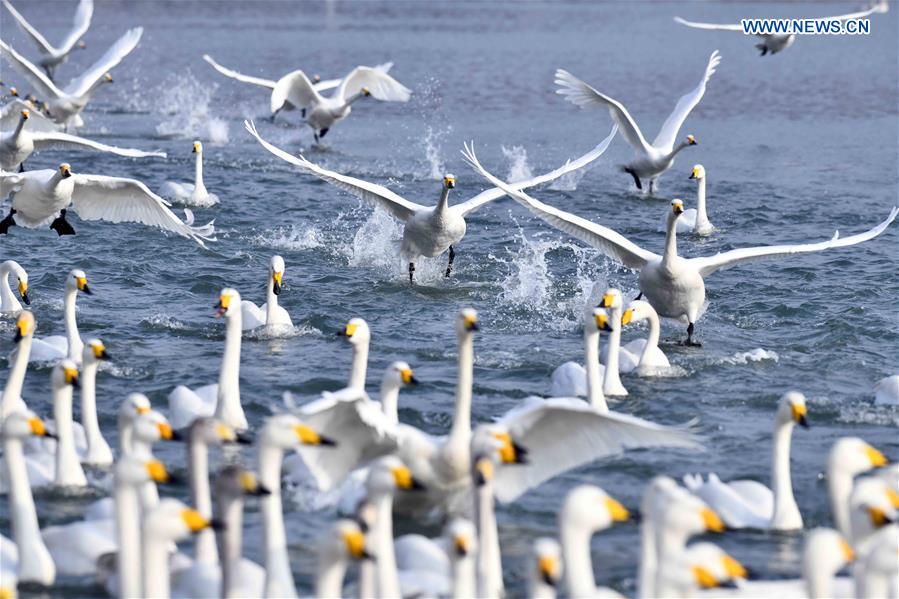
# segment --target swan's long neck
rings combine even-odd
[[[494,504],[493,491],[493,483],[488,481],[476,489],[475,507],[477,527],[479,536],[478,569],[478,578],[480,586],[478,590],[478,596],[484,598],[501,598],[504,594],[501,558]]]
[[[579,527],[564,522],[560,530],[565,577],[569,597],[592,597],[595,593],[595,587],[594,574],[590,551],[591,530]]]
[[[711,225],[707,215],[706,204],[706,178],[704,176],[698,180],[697,197],[697,214],[696,227],[697,229],[710,227]]]
[[[435,214],[443,215],[447,211],[448,207],[448,200],[450,192],[450,188],[444,186],[439,200],[437,205],[435,209]]]
[[[203,178],[203,164],[202,151],[196,153],[195,164],[195,189],[200,190],[205,190]]]
[[[96,379],[99,363],[95,361],[84,364],[80,378],[81,388],[80,396],[81,414],[81,422],[85,435],[89,454],[92,449],[102,446],[107,446],[99,426],[96,405]]]
[[[76,301],[78,290],[74,288],[68,288],[65,293],[64,300],[64,319],[66,334],[68,345],[68,353],[67,358],[77,363],[81,363],[83,344],[80,334],[77,327],[76,314]]]
[[[852,538],[851,533],[849,499],[853,484],[852,476],[842,472],[834,472],[831,467],[827,473],[828,483],[828,489],[831,505],[833,519],[838,530],[847,540]]]
[[[7,476],[9,499],[9,512],[11,516],[13,538],[18,549],[19,560],[18,569],[18,582],[36,582],[49,586],[55,581],[55,565],[45,545],[41,536],[27,471],[22,442],[19,438],[9,436],[3,442],[5,467]]]
[[[281,494],[281,470],[284,450],[264,441],[259,450],[258,459],[260,483],[271,491],[271,495],[261,498],[264,532],[265,570],[266,570],[265,597],[296,597],[296,592],[290,566],[283,518]]]
[[[800,513],[794,497],[791,479],[790,456],[791,438],[794,427],[793,421],[777,424],[774,432],[772,458],[772,468],[771,472],[772,488],[774,499],[774,510],[771,522],[776,523],[785,518],[796,518]]]
[[[155,597],[159,598],[170,597],[170,577],[169,562],[170,544],[158,538],[154,532],[144,529],[143,534],[143,541],[142,545],[143,551],[143,597]]]
[[[191,502],[194,508],[207,520],[212,520],[212,503],[209,482],[208,453],[208,447],[205,440],[201,439],[203,432],[198,428],[192,428],[188,444],[188,461]],[[215,535],[211,528],[207,528],[198,533],[195,540],[195,561],[214,565],[218,560],[218,554],[215,539]]]
[[[587,375],[587,391],[589,403],[597,410],[604,413],[609,411],[602,389],[603,383],[600,371],[599,352],[599,347],[600,335],[599,331],[591,327],[585,327],[584,337],[585,347],[585,367]]]
[[[677,250],[676,228],[677,216],[672,213],[669,216],[667,222],[667,228],[665,248],[662,260],[663,266],[668,266],[678,257]]]
[[[139,501],[135,488],[116,480],[114,494],[117,542],[119,549],[117,555],[120,597],[129,598],[141,596],[141,569],[140,523],[141,519]]]
[[[13,142],[18,142],[20,136],[24,129],[26,122],[26,118],[20,118],[20,119],[13,133],[12,138]]]
[[[222,580],[222,596],[226,599],[240,596],[235,587],[236,579],[242,556],[242,539],[243,501],[241,497],[224,496],[220,495],[218,499],[218,516],[223,522],[226,528],[217,535],[219,554],[221,558]]]
[[[809,598],[813,598],[834,597],[833,590],[833,577],[832,573],[821,567],[815,567],[816,564],[808,564],[803,559],[803,578]]]
[[[345,105],[347,107],[349,107],[358,100],[365,96],[361,91],[357,93],[356,93],[346,100]]]
[[[687,142],[682,142],[675,147],[674,147],[667,157],[667,160],[673,161],[677,154],[685,148],[692,144],[690,144]]]
[[[369,350],[369,341],[366,340],[352,346],[352,360],[350,377],[348,387],[362,391],[364,392],[367,369]]]
[[[323,599],[329,599],[343,596],[343,581],[347,567],[347,563],[345,559],[336,559],[328,555],[321,555],[319,558],[315,586],[315,597]]]
[[[21,398],[21,394],[28,363],[31,351],[33,336],[32,334],[27,334],[17,343],[17,350],[9,372],[9,377],[5,386],[2,399],[2,405],[0,405],[0,421],[21,406],[17,403]]]
[[[612,326],[612,330],[608,336],[608,348],[606,360],[603,387],[603,392],[607,395],[626,395],[627,393],[622,384],[620,379],[619,368],[619,364],[621,329],[620,323],[621,319],[621,307],[610,309],[610,318]]]
[[[477,596],[476,579],[476,565],[474,557],[469,555],[455,557],[452,566],[452,599],[467,599]]]
[[[218,390],[215,416],[227,424],[242,431],[248,427],[245,415],[241,404],[240,391],[240,372],[242,325],[239,305],[236,310],[226,317],[226,331],[225,348],[218,381]]]
[[[455,403],[454,418],[449,437],[449,443],[463,445],[467,449],[470,441],[471,433],[471,410],[473,375],[473,335],[469,333],[462,333],[459,340],[458,370]],[[469,467],[466,453],[466,468]]]
[[[12,311],[21,309],[21,305],[18,303],[8,281],[10,272],[9,268],[4,265],[0,265],[0,308],[3,311]]]
[[[274,280],[270,272],[268,279],[266,297],[266,324],[271,325],[275,319],[275,313],[278,306],[278,297],[274,292]]]
[[[656,536],[650,502],[644,501],[640,507],[644,518],[641,524],[641,553],[638,568],[638,574],[636,595],[637,599],[648,599],[656,596],[654,585],[657,565],[657,559]]]
[[[392,518],[393,498],[391,494],[384,494],[375,499],[374,503],[376,511],[375,522],[376,539],[375,543],[378,595],[385,598],[401,596],[393,542],[393,522]]]
[[[657,314],[654,310],[647,315],[646,319],[649,323],[649,330],[645,345],[641,354],[638,366],[643,366],[645,361],[651,354],[655,352],[658,347],[660,336],[660,321]]]
[[[86,102],[95,91],[100,87],[109,81],[105,78],[101,77],[83,94],[82,99]]]
[[[383,411],[389,421],[394,424],[398,424],[398,399],[400,391],[399,386],[390,381],[384,380],[381,385],[379,397]]]
[[[57,444],[55,460],[55,484],[61,486],[85,486],[87,483],[81,463],[76,449],[74,436],[72,414],[73,391],[71,386],[66,385],[53,391],[54,415],[57,438]]]

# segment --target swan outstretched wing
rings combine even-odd
[[[42,34],[33,27],[13,6],[8,0],[3,0],[4,5],[16,21],[22,31],[47,53],[51,54],[57,50],[44,38]]]
[[[142,182],[131,179],[94,175],[74,174],[75,183],[72,195],[72,207],[82,220],[104,220],[116,223],[123,222],[136,222],[176,233],[182,236],[190,238],[205,247],[204,240],[213,240],[214,231],[211,223],[201,227],[194,227],[180,220],[169,208],[169,203],[149,190]]]
[[[840,239],[838,232],[829,240],[816,243],[806,244],[766,246],[736,249],[711,256],[690,259],[689,262],[697,267],[701,275],[705,277],[719,270],[729,268],[748,261],[781,257],[800,253],[815,252],[858,244],[876,237],[882,233],[896,218],[899,208],[893,207],[887,219],[868,231]]]
[[[364,88],[368,89],[372,97],[381,101],[408,102],[412,92],[397,81],[384,70],[378,67],[358,66],[343,79],[338,87],[335,97],[345,101],[350,97],[359,92]]]
[[[744,32],[741,24],[716,24],[696,22],[686,20],[680,17],[674,17],[674,21],[680,24],[693,28],[709,30],[734,31]]]
[[[81,97],[88,93],[91,89],[103,76],[120,63],[122,59],[135,49],[141,38],[143,31],[143,27],[137,27],[129,30],[124,34],[107,50],[105,54],[86,70],[81,76],[70,81],[65,89],[66,93],[76,97]]]
[[[94,7],[93,0],[81,0],[76,10],[72,28],[60,45],[59,50],[60,54],[69,52],[87,31],[90,26]]]
[[[7,131],[15,129],[20,119],[23,110],[29,110],[30,116],[26,128],[27,131],[32,133],[41,132],[52,132],[60,130],[60,126],[44,115],[39,110],[34,104],[18,99],[16,99],[0,107],[0,131]]]
[[[513,501],[526,491],[562,473],[581,465],[631,449],[654,447],[673,447],[696,449],[702,447],[687,429],[663,426],[632,416],[613,412],[601,413],[592,408],[587,402],[573,398],[558,398],[544,399],[532,397],[525,399],[523,405],[509,412],[498,421],[497,425],[511,435],[512,441],[526,450],[526,463],[504,466],[497,471],[495,490],[497,500],[504,503]]]
[[[698,85],[690,92],[681,97],[674,110],[663,124],[658,135],[653,142],[653,146],[667,153],[672,151],[678,133],[683,123],[694,107],[699,103],[705,92],[707,82],[714,73],[721,59],[719,52],[715,50],[710,56],[704,75]]]
[[[144,151],[128,148],[122,148],[108,145],[81,137],[60,132],[34,132],[31,136],[36,150],[59,147],[85,147],[122,156],[139,158],[152,156],[165,158],[168,154],[157,151]]]
[[[616,100],[603,94],[591,86],[575,77],[565,70],[560,69],[555,72],[555,83],[561,87],[555,93],[562,95],[567,100],[579,106],[597,105],[606,106],[609,110],[612,119],[620,128],[622,133],[630,144],[639,151],[650,152],[650,147],[637,124],[624,106]]]
[[[881,0],[869,8],[865,10],[832,17],[817,17],[817,19],[826,20],[838,20],[842,21],[863,18],[875,13],[887,13],[889,9],[887,0]]]
[[[521,191],[516,190],[511,186],[489,173],[479,163],[471,145],[467,144],[463,155],[469,163],[494,185],[498,187],[537,216],[556,228],[594,247],[608,257],[619,262],[628,268],[640,269],[649,261],[659,259],[659,256],[640,247],[615,231],[572,214],[545,204]]]
[[[245,127],[269,152],[307,172],[359,198],[382,207],[399,220],[406,221],[414,214],[425,207],[405,199],[386,188],[382,186],[327,170],[301,157],[293,156],[261,138],[252,122],[245,121]]]
[[[330,90],[338,87],[343,80],[344,79],[331,79],[329,80],[322,80],[314,84],[315,89],[319,92]],[[387,74],[393,66],[393,62],[388,62],[377,65],[373,68]]]
[[[314,106],[324,100],[302,70],[296,70],[284,76],[277,81],[273,89],[271,97],[271,112],[280,109],[287,100],[294,106],[298,108]]]
[[[47,97],[57,98],[65,96],[65,93],[56,86],[43,72],[43,71],[22,56],[6,43],[0,40],[0,54],[25,75],[37,89],[38,93]]]
[[[566,174],[580,169],[597,159],[605,152],[619,128],[614,124],[610,134],[591,151],[573,161],[569,161],[564,165],[548,173],[523,181],[516,182],[511,186],[516,189],[521,190],[554,180]],[[487,203],[506,195],[501,189],[494,188],[485,191],[466,201],[456,205],[455,209],[459,211],[465,216]]]
[[[202,58],[216,70],[221,74],[227,77],[243,82],[259,86],[270,90],[275,88],[276,82],[272,80],[264,79],[242,74],[219,64],[208,54],[204,54]]]
[[[22,173],[16,173],[4,171],[0,168],[0,198],[6,198],[11,192],[16,191],[24,184],[28,174]]]

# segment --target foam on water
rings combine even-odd
[[[326,243],[320,230],[313,225],[301,225],[292,224],[262,231],[253,235],[245,237],[246,241],[255,245],[280,250],[304,250],[322,247]]]
[[[210,103],[217,85],[201,83],[191,72],[169,75],[153,96],[159,100],[148,107],[161,120],[156,127],[156,133],[162,137],[174,137],[192,139],[198,138],[216,144],[225,144],[229,142],[228,125],[223,119],[213,116],[210,111]]]
[[[182,331],[190,329],[189,325],[173,317],[166,314],[154,314],[139,321],[140,324],[149,328],[157,330],[163,330]]]
[[[507,181],[513,183],[533,178],[533,172],[527,161],[527,150],[522,146],[517,145],[509,147],[502,146],[501,149],[504,156],[510,163],[509,170],[506,176]]]
[[[318,336],[322,336],[322,331],[314,327],[305,324],[293,326],[279,326],[271,327],[263,326],[243,333],[244,339],[261,340],[270,340],[281,339],[312,335]]]
[[[716,362],[722,364],[741,365],[748,364],[752,362],[760,362],[764,360],[771,360],[775,362],[779,362],[779,356],[776,352],[767,350],[760,348],[756,348],[750,351],[737,353],[731,356],[720,359]]]

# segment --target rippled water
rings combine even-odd
[[[224,333],[210,309],[220,288],[233,285],[247,298],[261,303],[269,256],[279,252],[287,262],[286,288],[280,299],[297,324],[297,335],[280,339],[249,338],[243,345],[242,392],[249,419],[257,427],[287,389],[304,398],[341,386],[349,371],[349,348],[332,334],[354,315],[366,318],[374,331],[369,381],[374,388],[389,361],[407,359],[424,385],[401,398],[401,417],[441,433],[450,420],[455,373],[453,316],[463,305],[478,308],[484,326],[476,342],[474,417],[480,422],[502,414],[528,394],[545,393],[552,368],[581,354],[579,314],[596,280],[636,294],[636,276],[537,221],[507,198],[476,213],[459,248],[452,280],[441,279],[445,257],[419,264],[419,284],[411,288],[395,251],[401,229],[388,217],[272,158],[243,131],[243,118],[256,118],[261,135],[332,169],[387,185],[412,200],[435,203],[443,171],[457,174],[456,199],[469,197],[485,187],[457,153],[472,138],[484,165],[510,180],[549,170],[594,146],[611,128],[604,111],[579,111],[553,93],[552,70],[561,66],[621,99],[653,136],[681,93],[694,86],[712,49],[720,49],[724,60],[684,130],[700,140],[661,181],[661,196],[648,200],[631,193],[629,178],[615,168],[631,156],[621,137],[585,176],[533,192],[536,197],[608,225],[657,252],[664,241],[656,226],[672,196],[694,201],[689,168],[700,162],[707,168],[710,218],[720,229],[709,239],[680,238],[682,253],[693,256],[746,245],[825,239],[837,228],[848,234],[882,221],[897,200],[897,13],[875,18],[869,38],[802,38],[782,56],[759,58],[750,41],[733,34],[689,31],[670,22],[673,15],[722,22],[746,16],[813,16],[853,8],[851,4],[671,3],[544,4],[103,2],[98,1],[88,49],[58,71],[62,80],[90,62],[129,25],[145,25],[143,42],[87,110],[84,134],[115,144],[165,149],[170,158],[138,161],[80,152],[47,152],[28,160],[31,170],[71,162],[75,171],[137,177],[156,190],[166,180],[192,178],[191,140],[204,140],[206,185],[222,202],[196,216],[216,219],[220,239],[207,250],[139,226],[72,221],[80,235],[58,239],[50,231],[16,231],[0,240],[0,258],[16,258],[28,270],[40,334],[61,334],[62,277],[74,266],[87,270],[95,296],[79,298],[78,320],[84,337],[101,336],[117,360],[98,379],[101,424],[112,442],[117,404],[130,390],[144,391],[161,407],[173,386],[215,381]],[[682,326],[665,324],[662,346],[682,375],[660,379],[622,378],[631,395],[613,408],[662,423],[681,423],[698,416],[706,452],[636,452],[574,471],[499,509],[507,584],[514,594],[522,591],[521,568],[533,538],[554,533],[557,510],[568,487],[592,481],[633,507],[651,475],[710,471],[768,482],[771,422],[776,400],[789,387],[808,396],[812,430],[794,433],[792,481],[808,527],[830,523],[823,472],[826,451],[839,435],[859,435],[896,457],[898,409],[873,406],[873,383],[897,370],[897,239],[895,225],[880,238],[861,247],[717,272],[708,282],[709,310],[697,326],[702,349],[679,348]],[[315,149],[293,113],[268,124],[266,93],[217,76],[200,58],[205,51],[238,71],[275,78],[297,67],[333,78],[358,65],[395,61],[393,74],[415,92],[407,106],[364,102]],[[763,576],[795,575],[801,535],[737,532],[715,540]],[[628,593],[634,589],[638,525],[630,522],[603,533],[593,541],[598,580]],[[306,513],[288,501],[285,508],[293,566],[301,591],[310,592],[316,540],[331,513]],[[42,525],[77,519],[89,498],[42,493],[36,500]],[[55,40],[70,21],[71,4],[19,3],[24,14]],[[38,413],[50,414],[48,370],[31,370],[24,395]],[[261,516],[249,506],[245,551],[260,561]],[[62,579],[56,595],[83,596],[100,592],[89,580]],[[33,49],[3,14],[2,37],[32,57]],[[169,445],[157,454],[183,468],[183,447]],[[0,354],[10,349],[11,323],[0,320]],[[0,533],[9,534],[8,507],[0,501]],[[4,64],[2,80],[28,86]]]

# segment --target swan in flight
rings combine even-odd
[[[771,34],[756,34],[762,41],[754,46],[761,51],[761,57],[769,53],[773,55],[788,48],[795,42],[796,34],[775,33]],[[836,16],[826,17],[816,17],[815,20],[824,21],[845,21],[867,17],[875,13],[888,13],[888,4],[886,0],[882,0],[867,10]],[[738,32],[746,35],[742,24],[717,24],[689,21],[680,17],[674,17],[674,21],[685,26],[697,29]]]
[[[17,290],[22,300],[26,305],[30,305],[30,299],[28,295],[28,275],[24,268],[17,262],[13,260],[6,260],[0,264],[0,315],[14,315],[22,311],[23,307],[14,294],[9,282],[9,277],[11,274],[15,276],[17,281]]]
[[[800,530],[803,526],[803,519],[794,497],[790,469],[790,446],[792,433],[796,424],[808,429],[806,399],[800,392],[791,391],[783,395],[778,404],[773,435],[771,475],[771,489],[753,480],[740,480],[724,483],[712,472],[704,482],[701,475],[688,475],[683,478],[688,489],[699,497],[722,518],[729,528],[751,528],[767,530]]]
[[[209,193],[204,185],[203,176],[203,149],[201,141],[194,141],[192,152],[195,156],[195,176],[194,183],[180,183],[172,181],[166,181],[160,189],[159,195],[182,204],[199,207],[209,207],[219,203],[219,197],[215,194]]]
[[[689,179],[697,181],[697,201],[696,208],[685,209],[683,213],[678,217],[676,225],[678,233],[692,233],[699,236],[707,236],[716,230],[708,218],[706,208],[706,175],[705,168],[698,163],[693,168]],[[662,217],[658,230],[664,233],[667,229],[667,217]]]
[[[18,168],[20,172],[24,170],[24,164],[34,151],[59,148],[64,149],[86,148],[132,158],[153,157],[166,157],[166,152],[149,152],[128,148],[120,148],[97,142],[77,136],[55,131],[30,131],[26,124],[31,118],[32,114],[30,110],[25,109],[20,112],[20,118],[17,125],[12,131],[0,132],[0,170],[10,171]]]
[[[0,234],[7,234],[11,226],[18,225],[33,229],[47,224],[60,235],[75,235],[75,230],[66,219],[67,210],[71,208],[83,220],[105,220],[113,223],[135,222],[169,231],[190,239],[205,247],[205,241],[214,240],[213,220],[202,226],[193,226],[193,217],[189,212],[187,221],[182,221],[169,209],[170,203],[153,193],[140,181],[126,178],[73,173],[69,163],[62,163],[58,169],[47,169],[18,173],[0,172],[0,198],[14,192],[10,213],[0,221]]]
[[[280,255],[273,255],[270,261],[269,274],[266,285],[266,302],[259,306],[248,300],[242,300],[241,304],[242,316],[242,327],[244,331],[251,330],[261,327],[266,327],[270,329],[293,329],[293,324],[289,314],[277,301],[283,287],[283,279],[285,271],[285,261]]]
[[[5,42],[0,41],[0,54],[29,79],[36,89],[47,100],[50,117],[57,123],[76,128],[84,125],[80,114],[88,103],[92,95],[100,86],[114,81],[109,71],[120,63],[138,44],[144,29],[140,27],[129,30],[112,45],[101,58],[83,72],[81,76],[70,81],[64,89],[60,89],[36,66],[23,57]]]
[[[245,122],[246,128],[268,151],[289,163],[359,198],[382,208],[404,223],[403,239],[400,252],[403,260],[409,262],[409,280],[413,281],[416,259],[422,256],[435,257],[449,250],[449,260],[445,275],[450,276],[455,256],[454,245],[459,244],[466,232],[466,217],[475,210],[492,201],[502,197],[506,193],[496,188],[485,191],[462,203],[450,206],[448,202],[450,191],[456,184],[455,176],[448,174],[444,176],[442,193],[436,206],[428,207],[408,200],[382,186],[324,169],[301,156],[295,157],[261,138],[252,122]],[[614,126],[610,135],[589,153],[546,174],[513,184],[518,190],[554,180],[565,174],[579,169],[589,164],[603,154],[618,129]]]
[[[636,160],[622,167],[623,171],[631,175],[638,189],[642,190],[642,179],[649,179],[649,193],[653,194],[657,187],[656,180],[674,164],[675,157],[682,150],[697,143],[693,135],[689,135],[675,147],[675,143],[678,133],[687,117],[703,97],[707,83],[721,61],[717,50],[711,54],[702,79],[694,89],[680,98],[674,110],[663,124],[659,133],[652,143],[648,143],[639,127],[624,105],[580,80],[564,70],[557,70],[555,83],[561,87],[556,92],[578,106],[604,106],[608,108],[612,119],[621,129],[622,133],[634,149],[637,156]]]
[[[783,258],[791,255],[851,246],[877,237],[894,221],[899,212],[899,208],[893,207],[885,220],[870,230],[843,238],[837,232],[828,240],[814,243],[749,247],[720,252],[712,256],[684,258],[677,255],[676,222],[684,210],[682,200],[673,200],[668,218],[665,248],[663,254],[659,255],[644,249],[613,230],[541,202],[492,175],[479,163],[472,146],[466,146],[465,157],[488,181],[502,189],[521,205],[552,226],[592,246],[608,257],[631,269],[639,271],[639,286],[642,293],[660,316],[688,322],[686,345],[699,345],[693,338],[694,326],[702,312],[705,302],[705,278],[717,271],[755,260]]]
[[[4,5],[15,20],[22,31],[36,44],[41,55],[38,65],[44,69],[48,78],[52,81],[55,69],[62,64],[67,61],[73,50],[86,48],[86,44],[81,39],[90,27],[94,7],[93,0],[80,0],[76,10],[71,29],[57,48],[51,45],[44,36],[25,19],[13,6],[8,0],[3,0]]]

